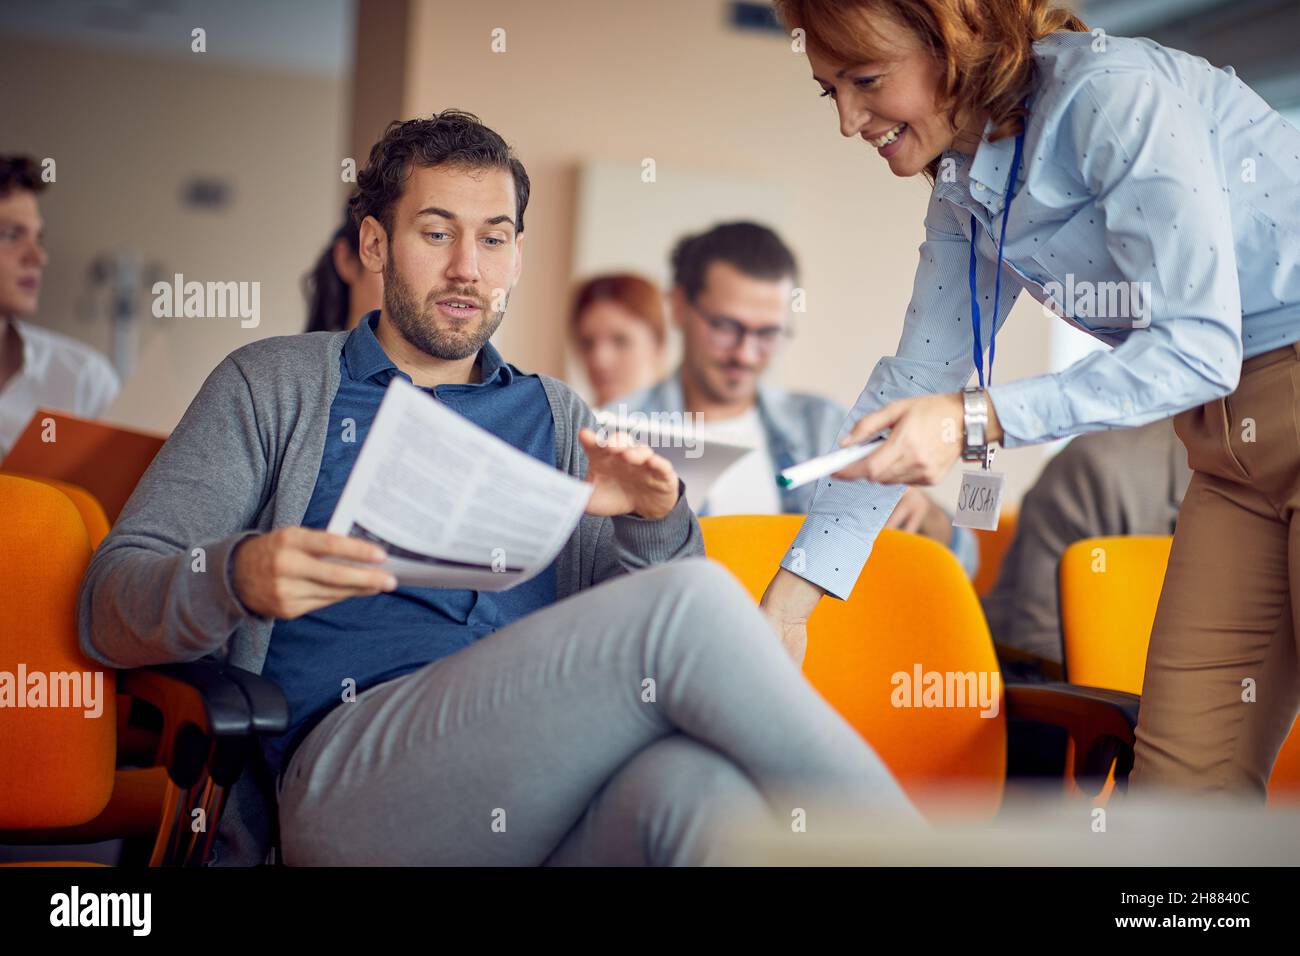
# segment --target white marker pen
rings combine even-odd
[[[884,444],[885,438],[881,437],[865,443],[847,446],[785,469],[776,476],[777,484],[784,489],[795,488],[824,476],[829,475],[867,456]]]

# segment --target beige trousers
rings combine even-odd
[[[1300,342],[1246,360],[1237,389],[1229,396],[1180,413],[1173,422],[1194,473],[1180,511],[1147,659],[1131,785],[1133,793],[1161,789],[1221,793],[1263,800],[1272,765],[1300,707],[1300,349]]]

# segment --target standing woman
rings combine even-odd
[[[782,17],[804,42],[814,79],[835,110],[842,135],[862,137],[899,177],[927,173],[933,184],[913,290],[896,355],[879,361],[841,431],[843,444],[891,430],[879,451],[819,483],[808,517],[763,598],[763,608],[797,661],[803,658],[806,619],[823,594],[847,598],[881,528],[906,484],[935,484],[960,457],[979,469],[989,442],[1012,448],[1100,429],[1135,426],[1171,415],[1195,473],[1181,511],[1149,650],[1132,780],[1136,787],[1243,793],[1262,799],[1271,767],[1300,707],[1300,268],[1300,135],[1231,71],[1148,40],[1109,37],[1043,0],[777,0]],[[1022,287],[1068,322],[1111,345],[1058,372],[991,385],[993,337]],[[979,356],[979,386],[965,390]]]

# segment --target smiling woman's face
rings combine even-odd
[[[921,172],[944,151],[954,146],[955,130],[936,100],[941,73],[940,65],[910,31],[883,17],[872,17],[871,28],[883,55],[880,59],[862,63],[835,62],[810,46],[807,53],[814,78],[837,109],[841,132],[845,137],[861,136],[886,160],[895,176],[911,176]]]

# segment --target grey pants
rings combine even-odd
[[[914,823],[919,816],[875,752],[806,682],[749,596],[723,567],[705,558],[690,558],[606,581],[515,622],[455,654],[376,687],[337,707],[303,740],[278,784],[283,859],[289,865],[648,865],[716,863],[719,825],[758,815],[788,829],[800,803],[834,799],[869,823],[891,816]]]

